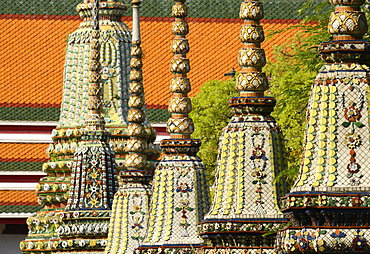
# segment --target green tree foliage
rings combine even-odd
[[[328,1],[319,3],[316,1],[307,1],[304,7],[305,12],[309,13],[310,17],[304,20],[301,24],[287,28],[299,30],[291,40],[282,45],[276,46],[273,50],[274,61],[268,63],[264,70],[271,79],[269,92],[277,99],[277,104],[272,114],[283,131],[287,156],[288,168],[284,171],[280,173],[279,177],[291,178],[289,180],[294,180],[298,172],[301,161],[306,115],[306,113],[311,86],[320,68],[324,64],[318,53],[318,47],[321,42],[330,40],[331,36],[327,31],[327,22],[332,9]]]
[[[273,114],[283,131],[287,152],[288,168],[278,176],[294,180],[299,169],[301,158],[305,125],[309,94],[315,77],[320,69],[324,64],[318,53],[318,47],[322,41],[331,41],[331,35],[326,31],[330,13],[335,9],[328,1],[308,0],[301,11],[310,16],[301,22],[303,23],[288,28],[297,30],[295,36],[285,44],[273,48],[274,61],[268,62],[263,70],[270,78],[270,88],[268,94],[276,97],[277,101]],[[231,97],[239,95],[234,88],[234,80],[227,81],[210,81],[203,86],[200,93],[193,100],[194,109],[191,115],[194,121],[196,130],[193,136],[202,140],[202,145],[199,154],[206,166],[209,174],[213,175],[216,164],[218,141],[222,130],[227,124],[231,115],[227,102]],[[265,31],[271,36],[282,31]],[[364,12],[369,12],[368,8],[364,8]]]
[[[207,174],[211,182],[213,183],[214,171],[217,161],[218,140],[221,134],[222,130],[228,123],[232,113],[228,105],[228,100],[232,97],[238,96],[238,92],[234,89],[235,82],[234,80],[222,81],[213,80],[205,83],[200,89],[201,90],[196,97],[192,98],[192,103],[193,109],[190,115],[195,125],[195,131],[191,137],[201,139],[202,145],[198,154],[201,158],[207,169]]]

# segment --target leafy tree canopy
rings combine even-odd
[[[298,25],[287,28],[297,30],[295,36],[288,42],[273,49],[274,61],[270,61],[262,70],[270,77],[270,88],[268,94],[277,98],[277,104],[272,115],[277,121],[283,131],[287,152],[288,168],[277,177],[287,177],[294,180],[298,172],[301,161],[307,106],[310,91],[315,77],[320,69],[324,64],[318,53],[318,47],[321,42],[331,40],[331,35],[326,31],[330,13],[334,9],[328,1],[308,0],[301,11],[311,15]],[[227,81],[209,81],[201,88],[201,92],[192,100],[194,108],[190,116],[194,120],[195,128],[193,137],[202,139],[202,144],[199,154],[206,166],[209,174],[213,177],[217,159],[218,140],[223,127],[227,125],[232,114],[227,103],[230,98],[238,95],[234,87],[235,81],[231,79]],[[270,36],[281,31],[267,31]],[[369,8],[363,8],[365,12],[369,12]]]
[[[232,112],[228,106],[228,100],[232,97],[238,96],[238,92],[234,88],[235,83],[233,80],[223,81],[212,80],[206,83],[200,88],[200,92],[196,97],[192,98],[192,103],[193,109],[190,115],[195,125],[195,131],[191,137],[201,139],[202,145],[198,154],[201,158],[207,169],[207,174],[211,182],[213,182],[214,171],[217,161],[218,140],[221,134],[222,130],[227,124],[232,116]]]

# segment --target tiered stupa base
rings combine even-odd
[[[196,154],[200,145],[200,141],[192,139],[171,139],[161,141],[162,150],[165,154],[158,166],[155,172],[153,184],[153,195],[151,201],[151,208],[147,235],[142,244],[138,249],[141,254],[166,253],[194,253],[197,248],[205,246],[204,241],[200,238],[198,230],[198,224],[208,210],[209,204],[209,198],[203,163]]]
[[[128,182],[122,184],[117,192],[116,192],[112,209],[112,217],[110,221],[110,230],[109,230],[107,247],[104,253],[108,254],[123,253],[134,253],[134,251],[141,243],[145,235],[145,230],[147,229],[148,219],[148,214],[151,191],[151,187],[148,183],[134,182]]]
[[[278,218],[263,218],[263,215],[257,215],[247,216],[256,218],[251,218],[225,219],[221,220],[217,219],[209,219],[200,223],[201,236],[207,240],[207,244],[209,247],[203,247],[201,253],[206,254],[211,254],[215,252],[242,254],[247,253],[274,253],[273,248],[276,237],[276,234],[270,234],[268,233],[273,232],[287,224],[288,220],[281,216]]]
[[[302,165],[298,179],[293,188],[282,200],[282,211],[293,224],[287,228],[279,231],[276,245],[277,253],[370,253],[368,242],[370,238],[370,192],[368,170],[369,131],[368,130],[370,101],[368,81],[369,73],[369,42],[358,40],[349,41],[334,41],[322,43],[320,47],[321,55],[326,62],[317,77],[312,88],[310,100]]]
[[[200,225],[200,234],[209,247],[202,248],[201,253],[205,254],[218,253],[234,253],[238,254],[251,253],[274,253],[274,246],[277,230],[286,226],[288,221],[278,210],[277,201],[287,190],[285,182],[274,180],[278,172],[284,169],[285,163],[283,159],[283,142],[280,129],[273,118],[268,115],[255,114],[261,112],[268,114],[272,109],[275,103],[275,99],[268,97],[262,97],[258,99],[266,103],[259,105],[257,100],[244,97],[237,97],[230,100],[230,105],[235,113],[230,122],[224,130],[221,137],[219,153],[221,157],[218,167],[214,201],[210,211]]]
[[[370,192],[357,192],[355,186],[352,192],[297,192],[288,194],[283,200],[284,207],[283,211],[293,224],[278,234],[277,245],[277,250],[281,253],[350,253],[358,252],[361,253],[369,253],[370,251],[368,244],[370,237]]]
[[[107,245],[107,237],[109,226],[109,220],[111,216],[111,210],[104,210],[86,211],[80,210],[78,211],[68,211],[63,214],[64,218],[63,217],[64,224],[58,230],[60,237],[57,245],[58,253],[73,253],[77,254],[82,253],[86,254],[95,253],[102,253]]]

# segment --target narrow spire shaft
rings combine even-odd
[[[189,32],[188,24],[185,19],[187,16],[187,9],[185,4],[185,0],[178,0],[172,8],[172,15],[175,19],[172,25],[172,32],[175,36],[171,45],[171,52],[175,55],[170,65],[170,69],[174,76],[171,82],[170,89],[173,95],[169,103],[168,111],[171,113],[171,117],[167,123],[167,130],[173,139],[179,138],[182,139],[189,139],[194,130],[194,126],[192,120],[188,115],[192,109],[190,98],[188,98],[188,94],[191,90],[190,81],[187,77],[187,73],[190,72],[190,62],[186,55],[190,49],[186,36]]]
[[[140,7],[141,1],[139,0],[134,0],[132,2],[133,14],[133,18],[132,37],[132,41],[139,41],[141,40],[140,29]]]
[[[101,100],[102,94],[101,81],[100,68],[101,70],[100,59],[100,45],[99,40],[100,36],[99,27],[99,0],[94,0],[92,11],[92,27],[90,47],[90,60],[89,71],[90,69],[88,96],[89,96],[88,105],[88,116],[86,122],[86,126],[88,130],[100,130],[104,129],[105,121],[101,114],[101,107],[102,103]]]

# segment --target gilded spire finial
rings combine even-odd
[[[171,47],[171,52],[175,55],[170,65],[170,69],[174,76],[171,81],[170,90],[173,94],[173,96],[169,102],[168,110],[171,114],[171,117],[168,121],[167,126],[167,130],[170,134],[172,138],[190,138],[190,136],[194,130],[193,120],[187,116],[192,110],[191,102],[187,95],[191,90],[190,81],[187,77],[187,74],[190,70],[190,62],[186,55],[190,49],[188,41],[186,37],[189,31],[188,24],[185,19],[187,16],[187,9],[185,4],[185,0],[178,0],[172,8],[172,15],[175,19],[172,25],[172,32],[175,37],[172,42]]]
[[[105,120],[102,116],[101,111],[102,103],[101,99],[102,95],[101,81],[100,68],[101,70],[100,61],[100,45],[99,40],[100,36],[99,27],[99,0],[94,0],[92,10],[92,26],[90,48],[90,61],[89,68],[90,72],[89,77],[89,83],[88,94],[89,98],[88,103],[88,114],[87,118],[85,122],[88,130],[100,130],[104,129]]]
[[[252,114],[262,114],[269,115],[272,111],[275,104],[275,99],[270,97],[264,97],[264,93],[269,87],[268,81],[266,75],[262,70],[266,63],[265,51],[261,47],[261,43],[265,40],[264,31],[259,21],[264,17],[264,12],[262,3],[257,0],[246,0],[241,4],[239,16],[245,21],[241,28],[239,38],[243,44],[243,47],[239,50],[238,61],[239,64],[242,69],[237,76],[235,88],[240,92],[240,97],[231,99],[229,104],[235,112],[244,112]]]
[[[252,96],[258,95],[263,96],[263,92],[268,89],[268,84],[266,76],[261,70],[265,66],[266,62],[265,54],[264,50],[259,47],[264,40],[264,32],[262,26],[260,25],[260,21],[264,16],[262,4],[257,1],[245,0],[241,5],[239,17],[245,21],[240,32],[240,39],[244,46],[239,51],[238,62],[242,70],[239,74],[236,80],[236,88],[240,93],[241,96],[253,95]]]
[[[129,178],[134,176],[147,178],[145,181],[149,182],[152,176],[152,172],[144,172],[147,162],[147,157],[143,152],[147,147],[147,142],[145,138],[145,128],[143,124],[146,117],[143,108],[145,106],[142,67],[142,54],[140,32],[140,7],[141,1],[137,0],[132,0],[133,16],[132,45],[131,49],[130,72],[130,81],[129,91],[131,94],[128,102],[129,110],[127,119],[129,123],[128,128],[130,138],[127,142],[127,147],[128,153],[126,157],[125,164],[128,170],[122,173],[122,177],[126,182]],[[135,171],[134,175],[131,174],[131,171]]]

